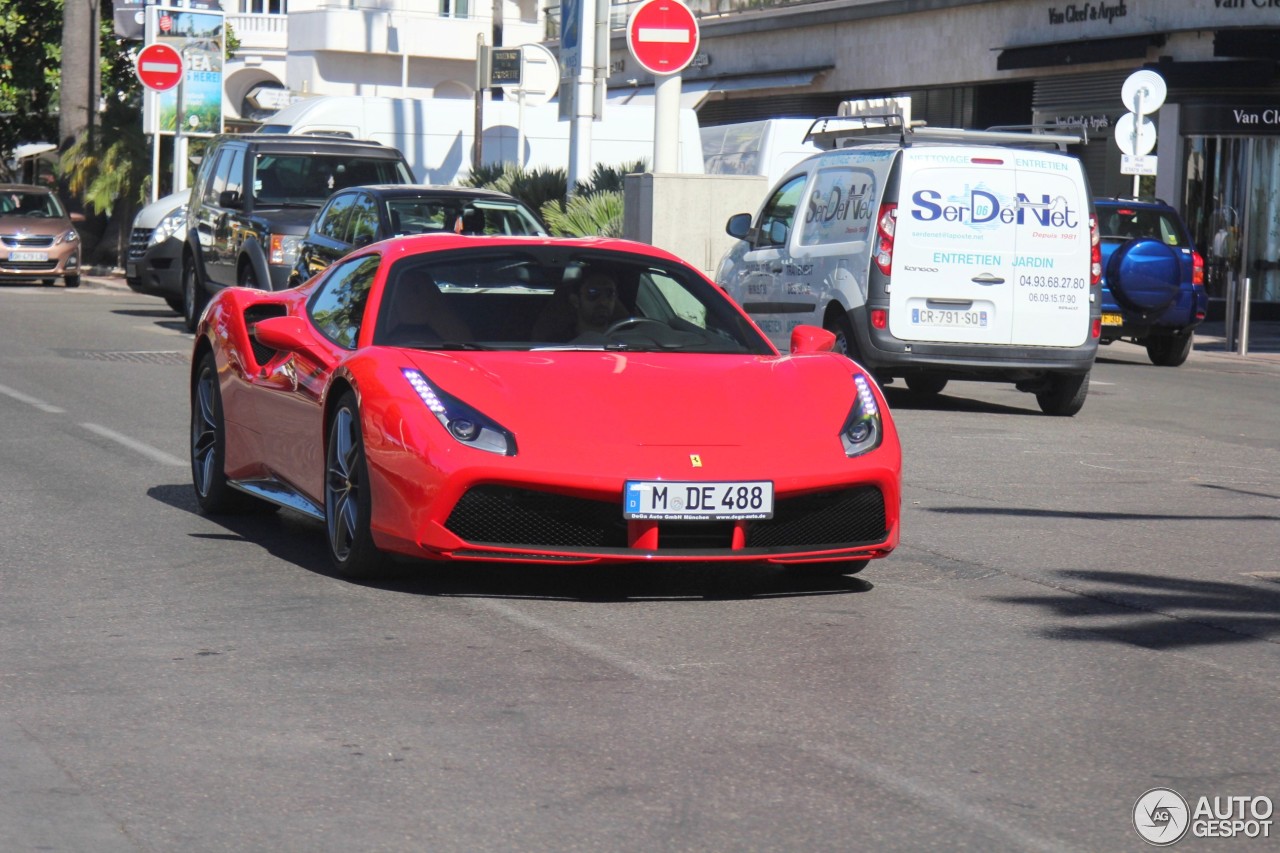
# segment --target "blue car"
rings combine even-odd
[[[1190,233],[1176,209],[1159,199],[1101,198],[1094,200],[1101,238],[1102,282],[1102,345],[1123,339],[1145,347],[1154,365],[1179,366],[1185,362],[1191,350],[1194,329],[1204,320],[1208,301],[1204,285],[1204,260],[1192,244]]]

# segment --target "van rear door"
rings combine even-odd
[[[907,149],[903,152],[891,274],[889,328],[894,337],[907,341],[1008,345],[1014,339],[1017,238],[1017,178],[1010,151],[987,147],[944,146]]]
[[[965,146],[912,149],[904,152],[890,291],[890,331],[901,340],[1073,348],[1088,342],[1090,317],[1089,288],[1090,251],[1088,187],[1078,160],[1066,155],[1006,148]]]

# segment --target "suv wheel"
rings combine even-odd
[[[1150,359],[1154,365],[1174,367],[1182,365],[1187,359],[1192,348],[1193,336],[1191,332],[1168,334],[1150,337],[1144,342]]]
[[[1083,405],[1088,392],[1090,372],[1079,374],[1067,374],[1057,373],[1049,375],[1042,389],[1036,392],[1037,400],[1041,409],[1045,414],[1059,416],[1072,416],[1079,412]]]
[[[189,259],[183,265],[182,287],[183,307],[182,313],[187,330],[194,331],[204,306],[204,300],[203,288],[195,268],[194,262]]]

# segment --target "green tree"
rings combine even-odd
[[[9,152],[22,143],[43,141],[56,142],[58,127],[56,113],[60,75],[63,0],[0,0],[0,134],[0,152]]]

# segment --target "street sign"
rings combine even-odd
[[[1138,176],[1145,175],[1153,176],[1157,174],[1157,168],[1158,158],[1150,155],[1135,155],[1123,154],[1121,160],[1121,174]]]
[[[139,52],[135,64],[136,75],[145,87],[157,91],[166,91],[176,86],[182,79],[184,71],[182,58],[178,51],[166,44],[154,43],[145,47]]]
[[[1139,156],[1148,154],[1154,149],[1157,139],[1157,131],[1154,122],[1146,116],[1138,116],[1133,113],[1125,113],[1117,121],[1114,132],[1116,142],[1123,154]]]
[[[519,86],[522,81],[523,57],[521,48],[496,48],[491,48],[491,68],[489,86]]]
[[[1154,71],[1144,69],[1133,73],[1127,78],[1122,86],[1121,101],[1130,111],[1140,114],[1148,114],[1156,111],[1163,105],[1167,92],[1167,86],[1160,74]]]
[[[632,14],[627,27],[627,43],[631,53],[644,69],[656,75],[670,75],[678,73],[688,66],[697,52],[700,37],[698,23],[690,9],[677,0],[646,0]]]

